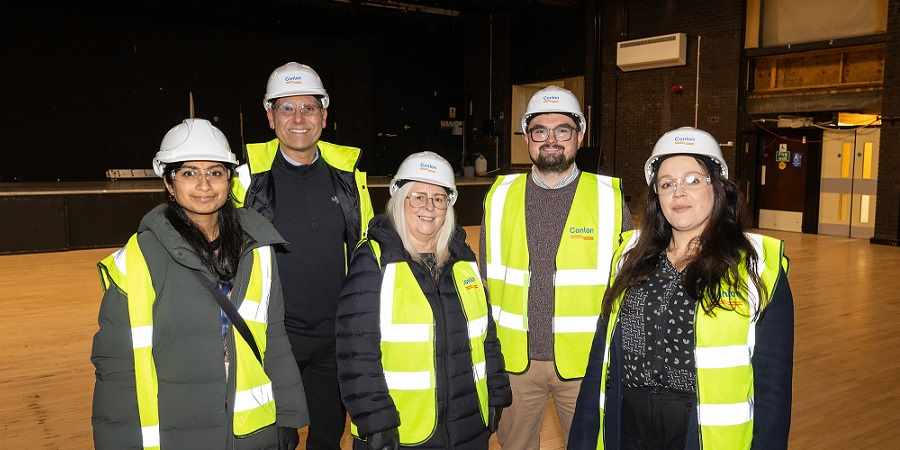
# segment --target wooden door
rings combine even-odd
[[[826,130],[823,137],[823,160],[821,172],[821,184],[819,220],[819,233],[844,237],[871,238],[874,234],[874,225],[880,137],[880,128],[873,127],[853,130]]]
[[[819,234],[848,237],[850,233],[850,211],[852,192],[853,157],[855,140],[855,132],[851,130],[826,130],[823,135],[823,159],[821,173],[821,182],[819,224]]]
[[[850,236],[854,238],[872,238],[874,234],[874,228],[877,186],[877,181],[880,139],[880,128],[861,128],[856,130],[856,136],[853,169],[852,200],[850,210]]]
[[[787,134],[779,130],[781,137],[769,136],[762,139],[763,148],[760,154],[760,173],[757,192],[758,220],[759,228],[799,232],[803,231],[804,215],[807,193],[807,175],[810,159],[810,144],[807,135]]]

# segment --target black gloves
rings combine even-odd
[[[284,427],[279,426],[277,428],[278,450],[295,450],[299,444],[299,436],[296,428]]]
[[[488,428],[489,433],[493,434],[498,430],[503,408],[501,407],[489,407]]]
[[[366,439],[366,443],[369,450],[399,450],[399,436],[397,428],[392,428],[387,430],[370,434]]]

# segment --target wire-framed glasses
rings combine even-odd
[[[426,207],[429,201],[429,199],[435,209],[446,210],[449,205],[449,197],[445,194],[436,193],[430,196],[423,192],[412,192],[407,197],[412,208],[419,208]]]
[[[711,183],[711,177],[698,172],[690,172],[679,178],[669,177],[660,178],[653,186],[656,193],[660,195],[667,194],[673,194],[680,189],[683,191],[695,191]]]
[[[218,165],[203,169],[191,166],[182,166],[174,171],[174,179],[185,182],[197,182],[204,178],[212,182],[222,182],[227,181],[230,175],[230,171],[222,165]]]
[[[283,116],[293,116],[298,112],[303,116],[311,116],[317,114],[321,111],[322,107],[317,104],[295,104],[288,102],[281,102],[273,105],[276,114]]]

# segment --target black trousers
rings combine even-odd
[[[626,388],[624,392],[622,423],[622,450],[684,450],[689,419],[695,412],[695,394],[643,388],[636,389]]]
[[[339,450],[341,438],[345,428],[346,412],[341,400],[337,376],[334,337],[312,337],[288,333],[294,356],[300,370],[308,406],[310,420],[309,431],[305,448],[309,450]]]

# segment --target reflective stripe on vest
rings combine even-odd
[[[582,172],[563,231],[556,257],[554,312],[553,327],[555,364],[558,374],[565,379],[582,378],[584,374],[609,274],[609,263],[621,229],[622,199],[619,179]],[[500,176],[487,195],[485,202],[485,235],[487,284],[491,294],[492,310],[507,370],[511,372],[524,372],[528,366],[527,329],[528,294],[530,278],[525,210],[526,174]]]
[[[752,444],[754,383],[751,361],[754,349],[756,320],[771,300],[780,268],[788,269],[783,254],[783,242],[770,237],[746,233],[758,257],[756,269],[767,295],[762,302],[746,271],[742,257],[738,272],[749,288],[741,296],[731,291],[727,285],[722,286],[723,296],[720,300],[736,310],[717,309],[715,316],[705,315],[698,301],[695,315],[695,356],[697,389],[697,410],[701,447],[707,450],[748,450]],[[623,294],[614,302],[606,332],[606,342],[601,372],[600,423],[597,449],[603,449],[605,405],[611,347]],[[613,260],[614,271],[618,271],[622,262],[622,255],[635,246],[638,240],[639,232],[628,232],[623,235],[624,244],[617,250]]]
[[[486,339],[488,326],[488,304],[484,289],[477,265],[473,262],[458,261],[453,268],[453,275],[457,293],[463,307],[463,312],[466,318],[474,381],[479,402],[479,406],[484,424],[488,426],[488,391],[486,371],[486,357],[484,343]]]
[[[388,263],[384,268],[380,297],[380,343],[382,367],[389,392],[400,418],[399,435],[400,443],[405,446],[417,445],[429,440],[437,426],[437,400],[435,362],[435,327],[433,311],[407,262]],[[472,373],[482,419],[486,427],[488,419],[488,394],[484,345],[488,326],[488,306],[484,289],[475,262],[457,261],[452,268],[455,287],[466,319],[472,364]],[[378,260],[380,258],[377,242],[369,241]],[[355,437],[360,438],[357,428],[351,422],[351,432]]]
[[[353,173],[355,186],[359,203],[360,225],[360,234],[361,240],[366,237],[368,224],[374,215],[374,211],[368,191],[366,173],[355,169],[361,152],[359,148],[334,144],[320,140],[317,144],[321,157],[327,164],[335,169]],[[250,187],[253,175],[270,170],[279,147],[279,139],[274,139],[264,143],[254,143],[246,145],[248,162],[236,168],[232,183],[231,191],[233,200],[236,207],[243,207],[247,193]]]
[[[273,388],[263,366],[255,357],[249,345],[238,332],[234,332],[237,356],[236,361],[236,390],[234,402],[234,412],[233,431],[236,436],[247,435],[276,422],[276,406],[274,400]],[[268,322],[268,315],[272,278],[272,261],[274,256],[269,245],[253,249],[253,264],[245,296],[238,309],[239,313],[246,323],[264,360],[267,346],[266,334]]]
[[[153,307],[155,295],[150,274],[135,233],[124,247],[100,262],[101,279],[106,289],[115,283],[127,297],[135,370],[136,394],[144,449],[160,449],[160,441],[157,374],[152,352],[153,338]],[[233,431],[236,436],[248,435],[275,422],[275,407],[271,383],[249,346],[238,333],[234,333],[236,353],[236,391],[234,401]],[[267,246],[253,250],[253,264],[245,297],[238,310],[250,329],[263,356],[265,355],[268,305],[272,279],[271,248]]]
[[[252,180],[248,163],[236,167],[232,182],[231,191],[231,195],[234,205],[239,208],[244,206],[246,195]]]

